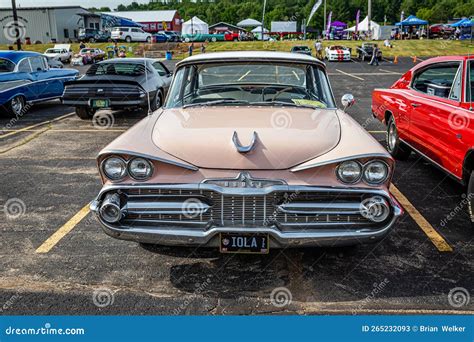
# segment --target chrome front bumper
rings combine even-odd
[[[111,185],[105,186],[91,205],[91,211],[96,213],[105,233],[115,238],[145,243],[180,246],[198,246],[215,247],[219,246],[219,233],[264,233],[270,235],[270,248],[351,245],[378,241],[387,234],[403,211],[399,204],[384,190],[334,188],[278,185],[266,188],[254,189],[239,189],[225,188],[210,184],[179,184],[177,185],[131,185],[127,186]],[[318,214],[307,215],[307,210],[299,214],[278,212],[275,223],[267,218],[263,221],[255,220],[255,216],[262,212],[261,199],[283,192],[288,193],[301,193],[314,195],[325,194],[334,194],[334,200],[347,195],[356,196],[382,196],[390,205],[390,216],[381,224],[367,223],[359,218],[355,220],[356,214],[352,205],[337,205],[329,202],[323,210],[321,205],[312,206],[310,210],[318,210]],[[211,206],[215,206],[215,213],[200,214],[200,219],[191,220],[183,219],[181,215],[173,221],[173,215],[156,215],[158,199],[173,195],[174,201],[181,196],[189,196],[187,192],[200,196],[217,196]],[[106,195],[112,193],[119,193],[127,198],[123,208],[132,218],[125,218],[117,223],[106,222],[100,215],[100,207]],[[167,202],[166,209],[168,214],[177,208],[172,206],[176,202]],[[138,207],[151,209],[154,211],[134,211]],[[243,199],[243,208],[234,204]],[[197,210],[207,210],[208,205],[203,205]],[[153,197],[153,203],[146,199]],[[226,206],[233,202],[231,209]],[[255,203],[250,208],[248,203]],[[141,202],[137,202],[135,198],[139,198]],[[164,205],[159,205],[161,211]]]

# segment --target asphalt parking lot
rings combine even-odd
[[[102,148],[141,118],[143,113],[115,112],[113,128],[99,130],[92,123],[80,120],[73,114],[73,108],[63,106],[57,101],[34,106],[30,112],[18,120],[0,119],[0,166],[2,171],[0,201],[5,210],[0,213],[0,312],[7,315],[40,314],[236,314],[281,313],[313,314],[428,313],[474,313],[474,304],[458,306],[448,300],[448,293],[462,287],[474,297],[474,233],[463,207],[463,188],[413,153],[408,161],[398,163],[393,181],[395,194],[407,211],[385,239],[375,244],[344,248],[274,250],[267,256],[224,255],[213,249],[161,248],[146,249],[135,243],[112,239],[102,232],[96,219],[88,210],[88,204],[101,188],[94,157]],[[389,86],[414,64],[410,59],[401,59],[398,64],[383,62],[378,68],[356,61],[349,63],[332,63],[328,65],[329,77],[337,100],[345,93],[353,93],[357,102],[348,112],[379,141],[384,141],[384,127],[370,115],[371,91],[375,88]],[[271,301],[271,293],[286,288],[282,296],[291,299],[280,305]]]

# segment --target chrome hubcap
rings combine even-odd
[[[388,137],[388,142],[389,148],[392,152],[395,148],[397,140],[397,136],[396,127],[394,123],[392,123],[389,128]]]
[[[11,100],[11,107],[14,113],[17,114],[21,114],[23,107],[23,103],[21,99],[22,98],[16,97]]]

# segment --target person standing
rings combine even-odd
[[[317,40],[315,43],[316,57],[321,60],[323,59],[322,52],[322,48],[323,50],[322,44],[320,40]]]
[[[206,49],[204,44],[202,44],[200,50],[202,54],[205,53]]]
[[[378,55],[379,51],[380,51],[377,44],[375,44],[373,50],[373,52],[371,60],[369,64],[372,65],[379,66]]]
[[[193,52],[193,49],[194,47],[192,42],[189,46],[189,48],[188,53],[189,51],[189,56],[192,56]]]

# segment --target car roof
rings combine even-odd
[[[201,54],[189,57],[177,63],[177,67],[184,64],[192,64],[202,62],[210,62],[227,61],[231,60],[236,61],[265,61],[269,62],[273,61],[294,62],[311,63],[320,65],[324,67],[324,64],[320,61],[312,56],[300,54],[294,54],[287,52],[254,51],[235,51],[233,52],[221,52]]]
[[[28,51],[20,51],[4,50],[0,50],[0,58],[8,59],[14,63],[18,63],[21,59],[28,57],[41,56],[41,54],[36,52]]]
[[[426,65],[439,62],[459,61],[469,60],[474,59],[474,55],[454,55],[450,56],[443,56],[431,58],[426,60],[419,64],[420,65]]]

